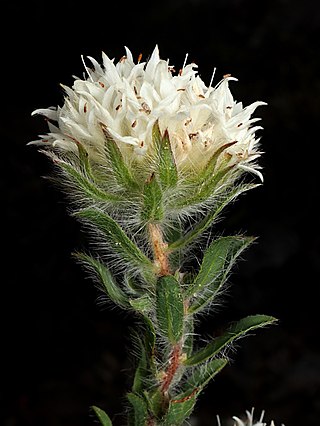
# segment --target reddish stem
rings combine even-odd
[[[169,366],[166,372],[165,371],[164,379],[161,386],[161,390],[163,394],[167,394],[170,386],[175,375],[180,365],[181,348],[181,344],[176,344],[173,348],[169,361]]]
[[[149,224],[149,232],[153,248],[155,263],[159,269],[158,276],[165,276],[170,275],[170,268],[167,248],[168,246],[166,242],[164,242],[162,232],[159,226],[155,224]]]

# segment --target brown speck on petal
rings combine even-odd
[[[192,139],[198,136],[198,132],[194,132],[196,133],[191,133],[188,135],[190,139]]]
[[[142,109],[139,111],[143,111],[147,113],[148,114],[152,113],[151,112],[151,110],[149,106],[146,102],[142,102],[141,105]]]

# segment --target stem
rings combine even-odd
[[[169,262],[167,249],[168,245],[163,239],[163,235],[159,225],[154,224],[150,223],[148,226],[150,238],[151,238],[152,245],[154,256],[154,262],[157,267],[159,276],[166,276],[171,274]]]
[[[181,353],[181,343],[178,343],[173,347],[169,361],[169,366],[166,372],[165,372],[163,381],[161,385],[161,390],[164,396],[167,396],[169,388],[180,365]]]

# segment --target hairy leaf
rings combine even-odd
[[[145,386],[147,377],[149,376],[151,372],[149,369],[148,357],[145,345],[145,343],[137,331],[133,333],[137,348],[139,350],[138,354],[138,358],[139,358],[137,367],[135,372],[133,384],[132,389],[133,393],[142,394]]]
[[[107,414],[101,409],[95,406],[90,407],[93,409],[102,426],[112,426],[112,424],[111,420]]]
[[[205,252],[200,270],[193,283],[186,292],[189,297],[193,296],[194,298],[191,302],[188,312],[191,313],[195,313],[201,309],[215,297],[222,286],[225,283],[227,276],[239,255],[254,241],[254,237],[229,236],[219,238],[213,241]]]
[[[160,388],[153,388],[152,390],[144,392],[144,396],[148,404],[149,409],[156,418],[162,417],[162,416],[166,410],[168,405],[168,403],[164,397],[163,393],[161,392]]]
[[[176,165],[167,129],[162,136],[159,127],[158,122],[155,122],[153,129],[153,140],[157,149],[159,158],[158,173],[160,180],[161,185],[163,190],[165,190],[176,185],[178,180],[178,174]]]
[[[233,172],[235,166],[227,166],[219,170],[203,182],[200,179],[200,182],[191,184],[187,195],[185,194],[182,199],[177,200],[176,205],[177,208],[183,208],[192,206],[203,203],[211,197],[217,190],[221,186],[222,182],[227,175]]]
[[[224,368],[228,361],[225,359],[214,359],[204,365],[195,368],[192,375],[183,387],[184,390],[171,401],[166,415],[163,422],[165,426],[180,426],[191,414],[199,394],[211,379],[216,375]]]
[[[130,299],[129,304],[138,312],[144,314],[149,313],[152,308],[153,304],[151,299],[150,298],[147,294],[145,294],[142,296],[134,299]]]
[[[236,143],[236,141],[234,141],[225,144],[216,150],[213,154],[208,161],[201,174],[199,178],[204,182],[211,178],[213,176],[214,176],[217,163],[220,156],[225,150]]]
[[[214,339],[213,342],[196,352],[184,361],[184,365],[189,366],[196,365],[203,362],[217,354],[224,348],[229,344],[242,337],[249,332],[255,329],[267,326],[275,322],[277,320],[273,317],[264,315],[254,315],[246,317],[235,323],[230,326],[225,334]]]
[[[153,173],[149,179],[145,182],[143,194],[143,207],[141,213],[141,219],[145,221],[150,221],[154,222],[162,220],[164,214],[162,196],[162,191],[160,186],[154,173]]]
[[[195,392],[190,392],[179,396],[175,399],[171,401],[167,412],[163,419],[162,425],[166,426],[181,426],[186,419],[190,417],[195,405],[197,396],[197,390],[193,391]]]
[[[130,306],[129,304],[128,297],[118,285],[115,281],[107,267],[102,263],[99,260],[95,259],[88,255],[83,253],[75,253],[76,258],[82,261],[88,269],[92,270],[98,278],[109,297],[114,303],[124,308],[128,308]]]
[[[206,363],[198,366],[193,369],[193,372],[186,385],[190,388],[197,388],[200,392],[208,383],[214,377],[228,364],[228,360],[224,358],[217,358],[213,359]]]
[[[88,179],[85,175],[76,170],[72,165],[64,162],[59,162],[59,166],[63,169],[68,176],[71,182],[73,182],[79,190],[83,192],[85,196],[94,200],[102,202],[111,202],[113,203],[122,200],[121,196],[109,193],[103,190],[94,183]]]
[[[137,184],[134,179],[129,169],[126,164],[119,148],[117,144],[110,134],[106,126],[100,123],[101,127],[106,139],[105,146],[105,150],[111,167],[112,167],[116,181],[121,185],[127,189],[133,190],[137,190]]]
[[[133,414],[134,424],[136,426],[146,426],[146,423],[148,418],[148,414],[147,405],[144,399],[136,394],[132,393],[127,393],[127,397],[131,405],[133,410]]]
[[[212,208],[202,220],[200,221],[191,229],[184,235],[169,243],[168,249],[171,251],[174,251],[178,249],[183,248],[189,244],[202,234],[206,230],[211,226],[225,207],[232,202],[241,194],[257,187],[260,184],[242,184],[244,185],[239,185],[234,188],[225,196],[218,199]]]
[[[151,272],[153,269],[153,265],[149,258],[145,256],[143,252],[135,245],[116,221],[112,219],[109,215],[96,208],[84,208],[76,213],[77,216],[87,221],[104,234],[112,249],[121,256],[124,260],[128,261],[131,265],[136,267],[145,272]]]
[[[167,338],[170,343],[175,344],[181,339],[183,333],[184,319],[184,304],[179,282],[172,276],[163,276],[157,281],[156,296],[156,311],[159,327],[162,332]]]
[[[83,145],[78,141],[76,141],[77,147],[78,149],[79,161],[81,169],[81,172],[90,179],[94,181],[94,178],[92,172],[91,166],[88,153]]]
[[[186,336],[183,347],[183,352],[188,356],[190,356],[193,350],[194,334],[194,320],[192,315],[189,315],[187,319],[185,326],[185,336]]]

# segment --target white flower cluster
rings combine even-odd
[[[235,420],[234,426],[269,426],[263,421],[265,412],[263,410],[262,412],[259,420],[258,421],[254,421],[254,408],[252,408],[251,412],[247,411],[246,412],[246,416],[247,416],[246,420],[242,420],[239,418],[235,416],[233,416],[233,420]],[[221,426],[221,423],[219,417],[217,417],[218,425],[219,426]],[[270,426],[275,426],[275,425],[274,421],[271,421]]]
[[[89,68],[84,61],[87,77],[75,80],[72,88],[63,86],[66,93],[64,106],[56,108],[38,109],[32,114],[40,114],[48,118],[49,132],[45,135],[40,135],[41,139],[31,142],[32,144],[52,146],[64,151],[76,151],[77,140],[82,144],[93,159],[97,159],[104,144],[106,131],[116,141],[127,158],[143,159],[152,147],[152,131],[154,124],[158,121],[161,132],[168,131],[177,167],[203,167],[211,154],[225,144],[230,144],[226,151],[231,163],[247,171],[255,173],[262,179],[262,175],[255,161],[260,155],[257,149],[259,139],[255,139],[255,133],[261,126],[250,126],[259,119],[251,117],[256,108],[265,102],[256,102],[244,108],[242,103],[234,100],[229,88],[229,81],[237,79],[227,74],[214,88],[211,84],[207,87],[197,73],[197,65],[193,63],[186,64],[176,73],[173,66],[169,65],[169,61],[160,59],[157,45],[148,62],[141,62],[141,54],[136,65],[129,49],[125,47],[126,53],[117,64],[102,52],[102,66],[94,58],[88,57],[92,64]]]

